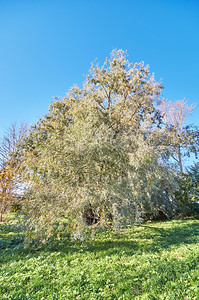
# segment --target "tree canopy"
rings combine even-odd
[[[84,239],[93,227],[112,225],[117,230],[126,225],[138,222],[147,215],[152,217],[162,213],[169,217],[175,214],[176,204],[174,197],[178,187],[176,176],[168,160],[168,156],[172,143],[164,143],[163,138],[169,131],[163,120],[165,116],[162,112],[161,107],[160,94],[162,87],[161,83],[155,81],[154,75],[150,73],[149,66],[145,66],[143,62],[133,64],[128,61],[126,52],[119,50],[114,50],[102,66],[92,65],[82,88],[74,85],[62,99],[56,98],[49,108],[49,112],[36,123],[30,130],[28,135],[18,146],[16,155],[20,161],[20,173],[26,185],[26,192],[23,208],[24,217],[27,234],[27,240],[35,238],[44,242],[55,235],[59,237],[64,231],[71,234],[73,238]]]
[[[176,162],[179,169],[182,174],[183,170],[183,157],[190,156],[190,154],[194,154],[197,159],[199,148],[199,131],[197,127],[193,125],[186,125],[186,117],[191,113],[194,108],[193,104],[188,105],[186,99],[178,100],[173,103],[170,101],[165,101],[164,98],[161,102],[161,109],[165,123],[163,130],[165,134],[164,135],[165,140],[164,143],[167,147],[169,156]]]

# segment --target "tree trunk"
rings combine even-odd
[[[182,174],[183,170],[182,163],[181,152],[179,148],[178,155],[178,159],[180,171]]]

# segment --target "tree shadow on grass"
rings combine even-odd
[[[6,248],[14,253],[20,253],[20,257],[13,255],[7,256],[6,260],[12,259],[21,259],[26,258],[27,254],[31,254],[37,257],[43,252],[45,253],[59,252],[64,255],[79,252],[81,251],[82,253],[91,252],[98,254],[100,257],[116,255],[121,256],[125,254],[130,256],[145,253],[157,253],[168,249],[173,246],[178,246],[182,244],[186,245],[199,243],[199,223],[188,223],[185,221],[179,221],[181,222],[170,226],[172,228],[162,228],[163,222],[154,222],[149,225],[145,224],[131,228],[119,234],[112,231],[100,233],[100,238],[97,237],[92,243],[88,242],[87,244],[75,243],[68,240],[55,241],[49,246],[43,246],[39,248],[30,247],[26,249],[23,248],[23,235],[20,235],[14,227],[6,224],[2,227],[0,227],[0,253]]]
[[[185,221],[173,228],[167,228],[167,229],[156,226],[149,226],[145,224],[140,226],[135,226],[135,230],[132,230],[127,233],[117,234],[112,234],[108,240],[100,241],[95,241],[92,246],[91,244],[86,251],[96,252],[100,252],[106,256],[110,255],[119,254],[132,255],[146,253],[151,253],[160,252],[174,246],[186,245],[199,243],[199,222],[194,224],[187,224]]]
[[[131,256],[144,253],[145,254],[158,253],[174,246],[187,245],[199,243],[199,223],[192,222],[192,223],[180,221],[173,224],[153,223],[149,225],[146,223],[127,230],[120,234],[115,233],[111,231],[102,233],[96,236],[96,240],[91,244],[84,245],[67,241],[55,242],[54,247],[34,250],[14,247],[4,252],[2,259],[3,263],[11,261],[26,261],[30,258],[36,258],[40,256],[43,259],[53,252],[58,252],[62,257],[80,252],[85,256],[88,252],[95,254],[87,257],[95,259],[98,258],[110,257],[114,255],[121,256]],[[165,296],[165,292],[168,292],[168,299],[185,299],[184,291],[189,287],[185,286],[190,279],[190,275],[195,277],[191,279],[195,284],[198,271],[198,258],[193,256],[177,259],[170,257],[166,259],[160,255],[151,259],[148,264],[144,264],[137,265],[135,259],[135,264],[131,265],[123,263],[123,259],[119,265],[121,271],[118,271],[118,265],[113,263],[113,269],[104,263],[104,267],[101,272],[105,272],[105,277],[96,277],[96,289],[99,285],[101,289],[107,289],[107,279],[109,279],[108,287],[111,288],[110,283],[113,283],[113,294],[116,300],[121,294],[128,293],[125,299],[133,299],[137,296],[144,294],[147,295],[147,299],[163,299]],[[3,231],[0,230],[0,238],[3,240],[10,235],[14,234],[13,228],[5,227]],[[85,287],[92,284],[92,274],[91,277],[85,277]],[[189,296],[195,299],[197,287],[189,291]],[[180,281],[182,273],[184,280]],[[82,278],[78,284],[83,284]],[[46,287],[46,280],[42,287]],[[144,261],[149,260],[145,256]],[[74,257],[69,257],[69,259],[74,259]],[[165,225],[163,229],[162,225]]]

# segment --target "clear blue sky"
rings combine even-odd
[[[175,100],[185,98],[192,102],[198,103],[198,105],[189,121],[199,126],[199,0],[188,0],[136,0],[95,0],[91,1],[87,0],[34,0],[0,0],[0,137],[9,123],[25,121],[35,123],[39,117],[48,111],[48,106],[53,96],[64,96],[65,92],[75,83],[80,85],[84,79],[83,74],[87,74],[91,63],[97,58],[102,63],[114,48],[127,50],[131,62],[142,61],[150,65],[151,71],[155,73],[156,80],[162,80],[165,87],[162,94],[166,99]]]

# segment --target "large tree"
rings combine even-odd
[[[126,54],[123,50],[115,51],[111,52],[111,58],[106,60],[103,66],[93,65],[82,89],[77,86],[72,87],[64,98],[58,99],[50,105],[49,112],[33,126],[26,141],[19,151],[23,161],[23,176],[27,184],[27,200],[24,204],[24,211],[28,228],[32,236],[39,237],[44,241],[50,237],[57,228],[58,235],[63,226],[59,219],[65,217],[65,228],[72,233],[74,237],[82,237],[87,228],[86,223],[96,222],[100,225],[111,223],[116,229],[122,224],[131,223],[138,220],[142,213],[147,210],[152,216],[161,210],[168,214],[172,212],[171,198],[175,189],[170,171],[162,159],[162,150],[158,145],[156,132],[161,122],[161,115],[157,108],[161,86],[149,72],[149,67],[141,63],[130,64],[127,59]],[[55,224],[60,224],[56,228]]]

